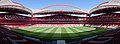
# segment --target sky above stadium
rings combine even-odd
[[[89,10],[100,4],[104,2],[107,2],[109,0],[13,0],[11,1],[17,2],[24,5],[24,6],[29,8],[33,10],[39,9],[43,8],[47,6],[59,4],[64,4],[74,6],[84,10]],[[53,8],[55,8],[54,6]]]

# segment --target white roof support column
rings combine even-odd
[[[111,1],[107,2],[101,4],[94,8],[89,11],[89,13],[94,13],[96,11],[108,8],[120,8],[120,0],[109,0]]]
[[[24,11],[26,11],[22,13],[26,13],[25,12],[29,14],[32,13],[32,9],[31,11],[30,9],[25,7],[21,4],[14,2],[11,1],[13,0],[0,0],[0,8],[8,8],[6,9],[10,8],[14,8],[15,9],[22,10],[18,12]],[[11,10],[12,10],[13,9],[11,9]],[[17,11],[18,10],[16,10],[16,11]]]
[[[118,3],[119,5],[120,1],[120,0],[111,0],[110,3]]]
[[[13,1],[10,0],[0,0],[0,4],[9,3]]]

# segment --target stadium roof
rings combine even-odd
[[[27,14],[31,14],[33,12],[31,10],[18,3],[14,2],[13,2],[10,0],[0,0],[0,10],[6,12],[11,12],[18,13]]]
[[[70,11],[56,11],[48,10],[44,10],[46,11],[42,11],[34,13],[35,14],[45,15],[46,14],[89,14],[87,12],[74,10]]]
[[[88,14],[88,12],[76,7],[68,5],[62,4],[57,4],[55,5],[51,5],[43,8],[35,11],[34,14],[44,15],[45,14],[58,14],[56,13],[60,14],[58,13],[69,14]],[[64,6],[74,8],[73,10],[65,10],[59,9],[57,10],[49,9],[47,8],[54,7],[55,6]]]
[[[120,11],[120,2],[119,4],[120,1],[118,0],[111,0],[113,1],[106,2],[101,4],[94,8],[89,11],[90,14],[94,14],[105,13],[113,12]]]

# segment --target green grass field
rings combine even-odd
[[[102,28],[88,27],[81,27],[77,26],[79,27],[32,27],[24,29],[17,29],[13,30],[13,31],[22,35],[29,36],[30,37],[34,37],[40,39],[46,39],[49,40],[47,39],[52,40],[56,40],[61,39],[65,40],[74,39],[81,39],[93,36],[98,35],[102,33],[107,31],[107,30]]]

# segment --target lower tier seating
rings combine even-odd
[[[89,40],[83,41],[82,40],[81,44],[120,44],[119,40],[120,42],[120,28],[115,29],[117,30],[111,30],[111,31],[99,36]]]
[[[41,42],[39,41],[40,42],[32,40],[24,38],[24,37],[15,33],[14,33],[3,27],[0,27],[0,44],[48,44],[44,42]]]

